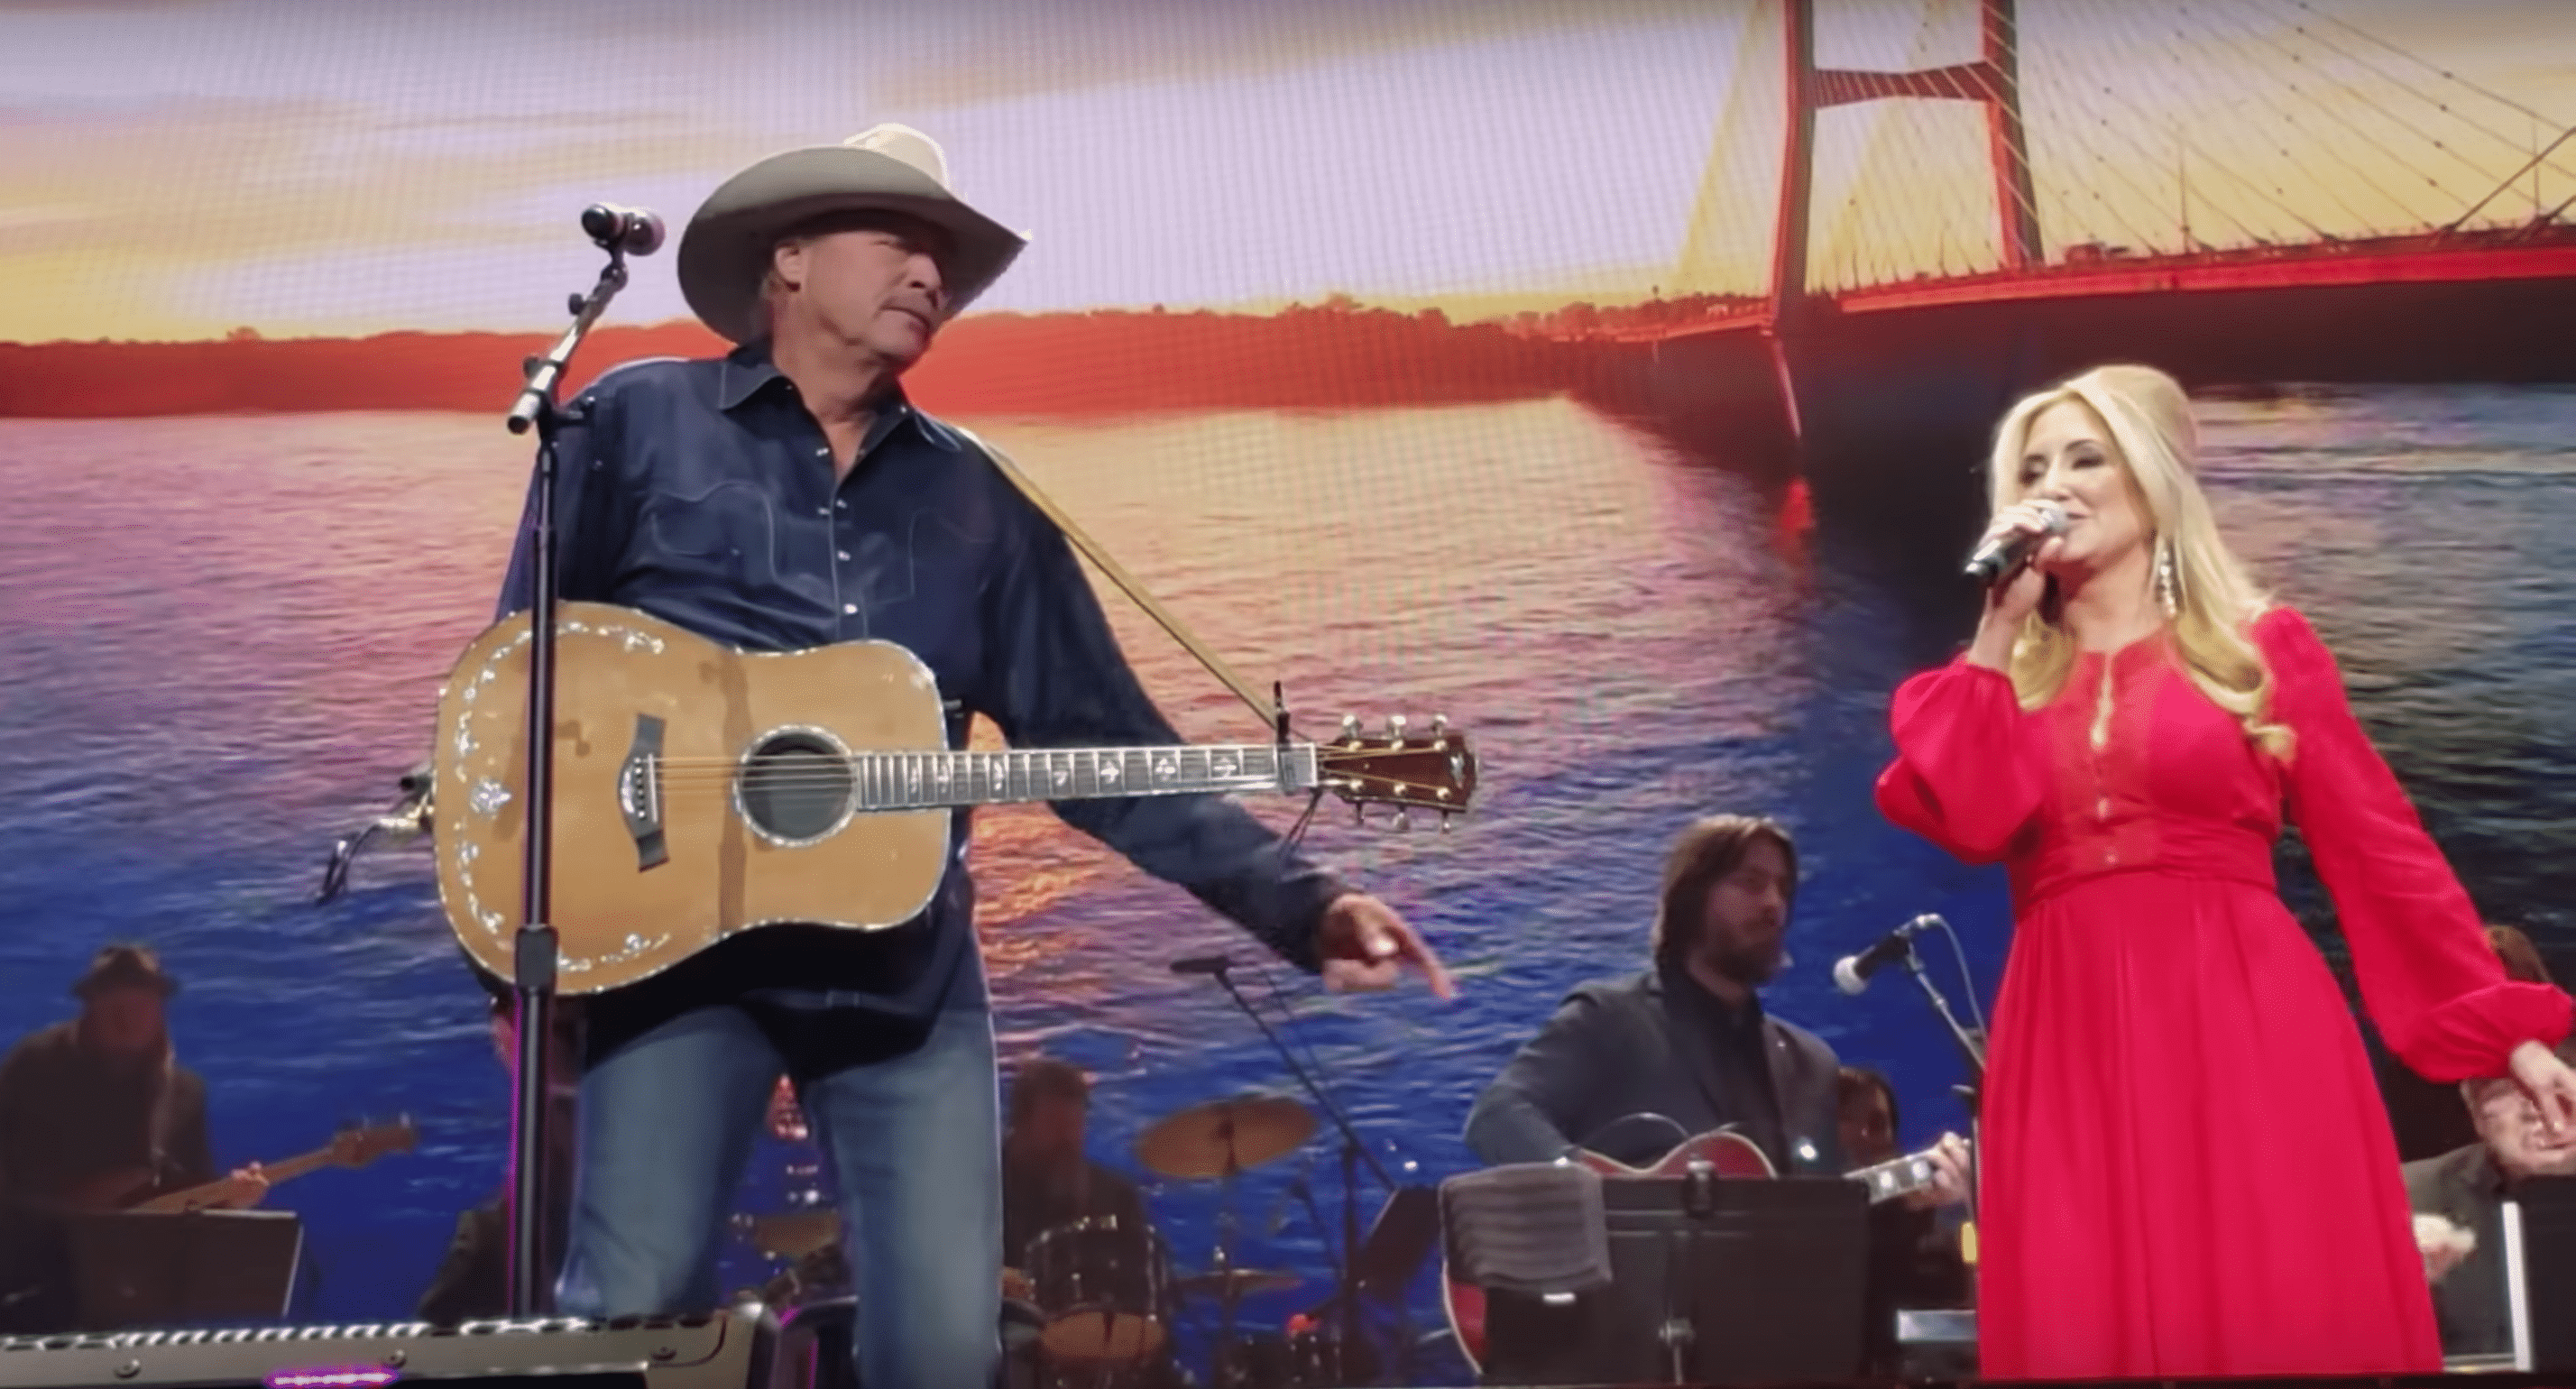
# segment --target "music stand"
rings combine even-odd
[[[69,1215],[67,1229],[82,1331],[100,1331],[232,1321],[281,1319],[286,1316],[302,1245],[301,1221],[291,1212],[222,1210],[181,1213],[88,1212]]]
[[[1710,1176],[1620,1180],[1601,1184],[1613,1275],[1610,1288],[1578,1294],[1568,1306],[1489,1289],[1487,1382],[1531,1384],[1572,1382],[1745,1384],[1853,1380],[1863,1367],[1868,1253],[1868,1200],[1861,1186],[1838,1177],[1728,1179]]]
[[[2528,1352],[2527,1370],[2542,1373],[2576,1372],[2576,1319],[2564,1311],[2576,1305],[2576,1177],[2530,1177],[2516,1184],[2511,1205],[2518,1210],[2518,1229],[2507,1230],[2504,1276],[2520,1285],[2507,1288],[2509,1308],[2519,1322],[2516,1338]]]
[[[1441,1238],[1441,1219],[1437,1191],[1425,1185],[1401,1186],[1390,1195],[1366,1235],[1353,1262],[1352,1283],[1360,1294],[1400,1306],[1410,1283]]]

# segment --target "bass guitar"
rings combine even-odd
[[[947,868],[951,809],[983,804],[1257,791],[1331,793],[1361,810],[1373,803],[1449,817],[1469,808],[1478,768],[1463,736],[1436,718],[1426,733],[1408,734],[1398,717],[1384,737],[1363,737],[1351,718],[1333,742],[974,751],[949,748],[942,700],[929,668],[901,645],[861,640],[790,653],[736,652],[646,613],[612,605],[568,601],[558,608],[550,924],[558,932],[559,993],[587,995],[656,975],[735,933],[784,922],[873,931],[902,924],[927,906]],[[487,629],[457,661],[441,694],[432,769],[432,821],[442,908],[468,954],[499,979],[510,980],[523,899],[529,616],[522,612]]]
[[[327,1167],[361,1168],[388,1154],[409,1151],[416,1145],[417,1133],[409,1118],[391,1124],[345,1130],[318,1149],[262,1165],[261,1174],[270,1189]],[[71,1202],[77,1207],[135,1213],[190,1213],[230,1206],[244,1193],[244,1184],[229,1176],[136,1200],[136,1193],[150,1185],[136,1174],[125,1178],[103,1178],[104,1185]]]
[[[1760,1146],[1732,1131],[1716,1130],[1687,1139],[1648,1167],[1635,1167],[1588,1150],[1579,1150],[1572,1159],[1611,1179],[1674,1178],[1686,1176],[1695,1163],[1706,1163],[1720,1178],[1769,1179],[1779,1175]],[[1481,1374],[1485,1349],[1485,1298],[1482,1288],[1452,1280],[1445,1259],[1441,1271],[1443,1305],[1455,1340],[1472,1367]],[[1931,1186],[1938,1174],[1929,1149],[1843,1174],[1849,1179],[1863,1183],[1873,1204]]]

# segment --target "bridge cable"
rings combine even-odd
[[[2554,128],[2562,123],[2559,117],[2541,112],[2437,65],[2373,33],[2334,15],[2317,10],[2308,0],[2291,0],[2297,7],[2393,53],[2436,73],[2443,78]]]
[[[2319,242],[2339,239],[2285,201],[2288,196],[2286,188],[2276,185],[2267,191],[2262,184],[2219,159],[2207,159],[2206,165],[2229,178],[2306,230]],[[2106,82],[2099,85],[2102,93],[2140,118],[2142,123],[2150,126],[2160,123],[2156,117],[2125,97],[2117,85]],[[2133,13],[2130,7],[2114,4],[2105,8],[2114,16],[2127,17]],[[2286,149],[2276,145],[2276,151],[2295,161]],[[2257,244],[2269,244],[2270,238],[2254,237]],[[2237,219],[2249,232],[2252,227]],[[2176,37],[2188,37],[2177,30]],[[2108,120],[2101,123],[2110,129]]]
[[[2163,167],[2174,151],[2151,149],[2140,131],[2163,123],[2126,98],[2115,83],[2103,80],[2089,68],[2071,61],[2058,66],[2066,75],[2051,79],[2050,88],[2066,94],[2049,98],[2063,105],[2076,119],[2068,124],[2080,131],[2087,116],[2110,137],[2121,141],[2139,156],[2135,162],[2141,167]],[[2129,161],[2117,160],[2090,142],[2069,134],[2070,144],[2128,190],[2145,206],[2163,206],[2167,194],[2146,188],[2130,172]],[[2148,249],[2156,248],[2160,238],[2140,232],[2097,187],[2089,192],[2093,202]],[[2086,92],[2097,92],[2138,119],[2119,123],[2105,115],[2091,114],[2098,109]],[[2209,208],[2233,224],[2249,242],[2259,239],[2245,219],[2225,203],[2211,202]],[[2284,215],[2299,220],[2294,210],[2276,203]],[[2257,186],[2256,196],[2265,196]]]
[[[2385,159],[2418,178],[2446,198],[2457,198],[2439,179],[2399,154],[2389,144],[2362,130],[2357,120],[2338,116],[2322,97],[2310,94],[2293,82],[2283,84],[2290,93],[2307,99],[2316,109],[2349,133],[2356,134]],[[2371,96],[2330,75],[2279,38],[2268,36],[2249,22],[2248,31],[2254,39],[2286,55],[2292,64],[2335,86],[2365,111],[2375,109]],[[2367,171],[2353,164],[2328,142],[2321,147],[2374,191],[2397,207],[2401,215],[2411,221],[2420,215],[2404,200],[2384,189]],[[2421,131],[2400,125],[2422,139],[2432,139]],[[2447,148],[2439,141],[2432,141],[2437,149]],[[2466,158],[2450,150],[2454,157]],[[2423,225],[2434,225],[2429,218]]]
[[[2293,32],[2389,83],[2393,87],[2451,117],[2516,155],[2529,153],[2524,142],[2507,133],[2487,125],[2435,95],[2429,94],[2363,58],[2354,51],[2335,44],[2321,32],[2294,22],[2290,25]],[[2435,147],[2441,149],[2483,176],[2492,177],[2492,173],[2449,143],[2434,139]],[[2292,8],[2313,13],[2304,0],[2286,0]]]

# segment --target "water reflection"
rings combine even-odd
[[[1919,910],[1941,910],[1965,933],[1978,985],[1990,989],[2004,939],[2002,885],[1887,827],[1868,806],[1890,687],[1964,638],[1973,598],[1913,555],[1951,547],[1803,514],[1803,501],[1559,399],[1506,405],[1339,414],[1237,413],[1084,424],[974,420],[1252,681],[1283,680],[1305,733],[1329,732],[1343,713],[1450,717],[1484,758],[1483,803],[1452,835],[1398,835],[1321,815],[1309,844],[1423,924],[1463,975],[1462,999],[1334,998],[1273,969],[1281,1017],[1376,1148],[1431,1181],[1467,1163],[1456,1135],[1473,1094],[1573,983],[1639,963],[1665,843],[1688,816],[1722,808],[1776,812],[1798,831],[1809,878],[1775,1008],[1898,1078],[1910,1142],[1955,1122],[1948,1048],[1920,1001],[1895,988],[1843,1000],[1823,978],[1828,961]],[[421,856],[363,861],[350,896],[327,913],[306,904],[329,837],[391,796],[393,776],[425,753],[433,693],[451,658],[482,625],[524,483],[524,448],[481,416],[358,416],[0,423],[0,488],[14,499],[0,642],[0,1019],[14,1035],[64,1013],[61,989],[102,938],[150,937],[188,980],[173,1025],[208,1082],[219,1159],[309,1148],[350,1114],[411,1112],[423,1129],[418,1153],[293,1188],[322,1277],[311,1316],[391,1317],[417,1296],[454,1220],[498,1179],[507,1100]],[[2576,393],[2456,389],[2292,394],[2206,403],[2210,483],[2230,533],[2280,595],[2307,608],[2341,655],[2364,715],[2491,915],[2529,920],[2563,949],[2575,870],[2539,849],[2576,808],[2576,619],[2569,619]],[[1291,1085],[1286,1066],[1220,992],[1165,968],[1176,955],[1251,948],[1192,901],[1031,808],[981,815],[974,850],[1007,1061],[1045,1050],[1095,1073],[1094,1153],[1133,1172],[1133,1138],[1160,1116],[1219,1095]],[[1251,1299],[1245,1316],[1272,1327],[1324,1295],[1326,1241],[1291,1185],[1306,1177],[1331,1225],[1340,1193],[1329,1142],[1244,1180],[1245,1263],[1304,1272],[1304,1289]],[[1260,724],[1140,613],[1104,599],[1147,685],[1192,739],[1261,737]],[[1213,1183],[1164,1183],[1152,1194],[1183,1265],[1206,1263],[1221,1203]],[[745,1208],[778,1208],[795,1154],[764,1144]],[[1427,1282],[1415,1290],[1417,1331],[1439,1323]],[[1269,797],[1256,810],[1284,827],[1302,806]],[[764,1269],[738,1250],[728,1282],[757,1283]]]

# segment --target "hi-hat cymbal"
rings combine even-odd
[[[829,1208],[775,1215],[751,1217],[747,1236],[753,1247],[766,1256],[790,1259],[801,1259],[838,1241],[841,1235],[841,1221],[837,1212]]]
[[[1174,1283],[1175,1289],[1184,1294],[1226,1295],[1229,1283],[1236,1296],[1291,1289],[1301,1285],[1301,1277],[1292,1273],[1251,1269],[1230,1268],[1179,1278]]]
[[[1150,1127],[1137,1141],[1138,1160],[1155,1172],[1177,1178],[1222,1177],[1277,1159],[1301,1147],[1315,1132],[1315,1120],[1304,1106],[1284,1097],[1244,1096],[1183,1109]]]

